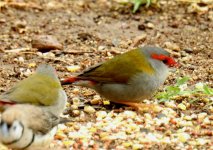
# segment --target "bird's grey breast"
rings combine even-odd
[[[157,61],[153,61],[151,64],[155,71],[155,73],[153,74],[149,74],[141,72],[142,73],[138,73],[132,77],[130,79],[128,83],[121,84],[121,83],[102,84],[95,86],[95,90],[103,96],[108,99],[115,102],[118,101],[125,101],[138,102],[142,100],[151,96],[159,87],[159,86],[163,84],[168,74],[168,69],[166,65],[165,65],[161,62]]]

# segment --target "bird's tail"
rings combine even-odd
[[[11,102],[4,101],[0,100],[0,113],[4,111],[8,106],[15,105],[15,103]]]
[[[14,105],[15,103],[14,102],[4,101],[0,100],[0,106],[3,105]]]

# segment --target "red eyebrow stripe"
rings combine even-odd
[[[158,60],[164,60],[168,58],[169,57],[161,54],[160,55],[156,54],[152,54],[151,57]]]
[[[166,64],[170,66],[174,66],[179,67],[179,64],[172,58],[168,56],[162,55],[164,54],[158,54],[160,55],[156,54],[152,54],[151,57],[154,59],[162,61],[167,60],[167,63]]]

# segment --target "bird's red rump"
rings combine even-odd
[[[70,77],[70,78],[62,80],[61,81],[62,86],[63,85],[68,84],[70,84],[74,82],[78,81],[78,78],[74,77]]]
[[[17,103],[3,101],[0,100],[0,106],[5,105],[13,105]]]
[[[87,83],[85,84],[92,86],[93,86],[97,83],[94,81],[89,79],[85,79],[76,77],[72,77],[62,80],[61,81],[61,85],[65,85],[74,83],[79,85]]]
[[[154,59],[162,61],[167,65],[171,67],[178,67],[179,66],[177,62],[171,57],[161,54],[153,54],[150,56]]]

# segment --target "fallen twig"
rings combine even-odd
[[[4,50],[5,53],[17,53],[30,50],[32,48],[28,47],[24,47],[26,48],[20,48],[8,50]]]
[[[42,10],[43,8],[35,3],[31,2],[26,2],[28,3],[22,2],[8,2],[7,5],[15,8],[23,8],[21,9],[26,8],[31,8],[35,9]]]

